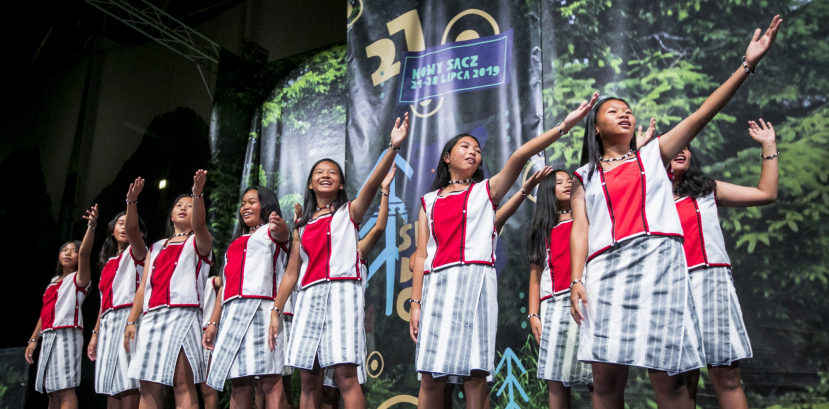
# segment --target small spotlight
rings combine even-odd
[[[159,181],[158,188],[161,189],[165,189],[167,186],[167,181],[166,179],[162,179]]]

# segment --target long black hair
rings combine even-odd
[[[325,158],[317,161],[312,167],[310,171],[305,185],[306,187],[303,204],[303,213],[295,227],[298,229],[304,226],[313,218],[317,204],[316,196],[313,190],[308,187],[311,185],[313,175],[315,170],[318,165],[324,162],[329,162],[334,164],[338,171],[340,179],[340,183],[343,188],[339,189],[338,193],[334,201],[330,204],[334,209],[333,213],[340,209],[349,199],[344,187],[345,180],[344,173],[340,165],[335,161],[329,158]]]
[[[271,212],[276,212],[279,217],[282,217],[281,209],[278,201],[273,191],[265,187],[256,185],[253,185],[246,188],[242,195],[242,199],[249,192],[253,190],[257,191],[257,197],[260,204],[260,223],[268,223]],[[239,217],[238,212],[237,213],[238,222],[236,228],[232,237],[231,242],[250,231],[250,227],[245,224],[243,219]]]
[[[81,241],[77,240],[69,240],[60,246],[59,256],[68,244],[74,244],[77,252],[79,252],[81,245]],[[60,257],[57,262],[55,273],[54,277],[58,277],[62,276],[63,272],[63,268],[60,262]],[[77,270],[77,263],[75,267]]]
[[[676,194],[681,197],[688,196],[696,198],[710,194],[716,186],[716,182],[710,177],[702,171],[701,163],[696,158],[696,153],[689,145],[687,148],[691,154],[689,160],[689,167],[687,171],[682,177],[675,190]]]
[[[604,150],[600,135],[596,134],[596,124],[598,111],[605,102],[614,100],[622,102],[627,105],[630,106],[624,99],[613,97],[609,97],[601,100],[595,104],[586,118],[581,158],[580,162],[582,166],[589,163],[588,174],[588,179],[592,178],[593,173],[599,160],[604,155]],[[630,148],[636,152],[636,140],[635,135],[630,142]]]
[[[529,263],[539,265],[543,265],[547,256],[547,242],[550,236],[550,232],[559,223],[559,209],[558,202],[556,198],[556,174],[562,171],[570,177],[571,175],[566,170],[560,169],[555,169],[551,174],[539,183],[536,198],[537,200],[534,215],[532,220],[529,234],[527,238],[527,254]]]
[[[452,138],[445,144],[438,160],[438,164],[435,168],[435,177],[429,191],[433,191],[441,189],[448,185],[450,180],[449,165],[443,160],[446,156],[451,154],[451,151],[458,142],[464,137],[468,137],[473,138],[480,146],[480,143],[476,137],[466,133],[462,133]],[[479,167],[473,175],[471,179],[476,182],[480,182],[484,179],[483,168],[479,163]]]
[[[176,204],[183,198],[188,197],[192,198],[192,194],[185,193],[179,195],[174,201],[171,207],[166,220],[166,236],[171,239],[175,232],[175,226],[171,219],[172,219],[172,215],[175,209]]]
[[[118,249],[118,244],[113,235],[114,229],[117,223],[118,219],[127,213],[124,211],[120,211],[107,225],[107,235],[99,254],[98,267],[103,269],[109,259],[117,253]],[[139,215],[138,220],[139,230],[142,234],[142,239],[146,247],[147,230],[144,222]]]

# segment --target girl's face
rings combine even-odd
[[[78,250],[75,245],[75,243],[68,243],[60,251],[58,260],[62,268],[73,268],[77,266],[78,258]]]
[[[609,138],[622,136],[632,138],[636,124],[636,120],[629,106],[620,100],[611,100],[606,102],[598,109],[596,117],[596,130],[602,140],[609,140]]]
[[[191,215],[193,206],[193,202],[191,197],[183,197],[176,203],[172,212],[171,219],[174,224],[185,224],[189,225],[191,221]]]
[[[571,195],[572,178],[565,172],[557,172],[555,176],[556,177],[555,194],[556,199],[558,203],[569,203]]]
[[[473,175],[478,169],[482,159],[481,149],[477,141],[471,137],[465,136],[460,139],[447,155],[443,157],[444,162],[448,164],[450,171],[454,171],[457,175]]]
[[[127,235],[125,229],[125,223],[126,217],[124,215],[119,217],[116,221],[113,231],[112,235],[118,244],[124,246],[128,244],[128,240]]]
[[[686,146],[676,157],[672,159],[670,164],[672,173],[674,178],[682,178],[686,174],[689,169],[692,157],[690,151]]]
[[[244,194],[240,210],[240,214],[246,226],[251,227],[255,227],[262,223],[261,218],[261,203],[259,202],[257,190],[251,190]]]
[[[313,190],[316,195],[329,196],[336,196],[339,190],[343,190],[342,181],[336,164],[326,161],[320,163],[314,168],[309,189]]]

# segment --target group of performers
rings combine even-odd
[[[770,123],[749,121],[749,135],[762,146],[762,171],[758,187],[743,187],[708,178],[688,145],[733,96],[772,45],[782,21],[777,15],[764,35],[757,30],[738,69],[690,116],[665,133],[656,137],[654,119],[643,134],[630,107],[623,99],[593,95],[553,128],[521,145],[498,173],[484,179],[480,144],[474,136],[462,133],[447,141],[438,159],[433,185],[421,199],[410,305],[410,334],[416,345],[415,367],[420,376],[419,408],[444,408],[447,383],[462,383],[467,408],[487,408],[494,365],[498,312],[495,249],[500,229],[537,184],[537,204],[526,242],[529,270],[529,325],[539,346],[538,377],[548,381],[550,408],[570,407],[570,386],[589,384],[594,408],[622,408],[629,366],[647,367],[659,408],[693,408],[700,368],[706,366],[721,407],[746,408],[738,362],[752,354],[734,287],[716,208],[767,205],[776,199],[778,177],[774,129]],[[125,210],[110,220],[99,260],[101,307],[87,353],[95,363],[95,392],[109,396],[108,408],[162,408],[164,386],[172,386],[178,408],[198,407],[197,384],[208,406],[215,405],[226,381],[231,381],[231,408],[251,408],[257,394],[268,408],[288,407],[282,376],[300,370],[302,408],[320,408],[323,385],[338,388],[346,408],[366,408],[363,392],[366,353],[364,295],[367,256],[385,227],[394,159],[409,133],[409,114],[395,122],[386,152],[355,199],[348,198],[342,166],[328,158],[314,163],[308,176],[303,203],[297,206],[293,232],[289,230],[273,191],[253,185],[244,192],[233,240],[225,253],[220,276],[209,278],[213,240],[207,228],[203,196],[207,171],[197,170],[191,193],[177,197],[170,210],[165,238],[149,245],[136,206],[145,181],[139,177],[128,188]],[[43,337],[35,389],[47,393],[54,407],[78,407],[74,389],[80,382],[80,357],[83,344],[81,305],[90,288],[90,254],[99,212],[96,205],[87,211],[88,229],[82,242],[70,241],[60,247],[57,272],[44,294],[41,316],[25,354],[30,364],[38,338]],[[499,206],[530,159],[551,145],[585,119],[582,166],[572,173],[547,167],[535,173],[503,206]],[[358,229],[380,187],[383,195],[377,225],[360,241]]]

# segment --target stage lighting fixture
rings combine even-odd
[[[167,186],[167,180],[165,179],[161,179],[158,185],[159,189],[165,189]]]

